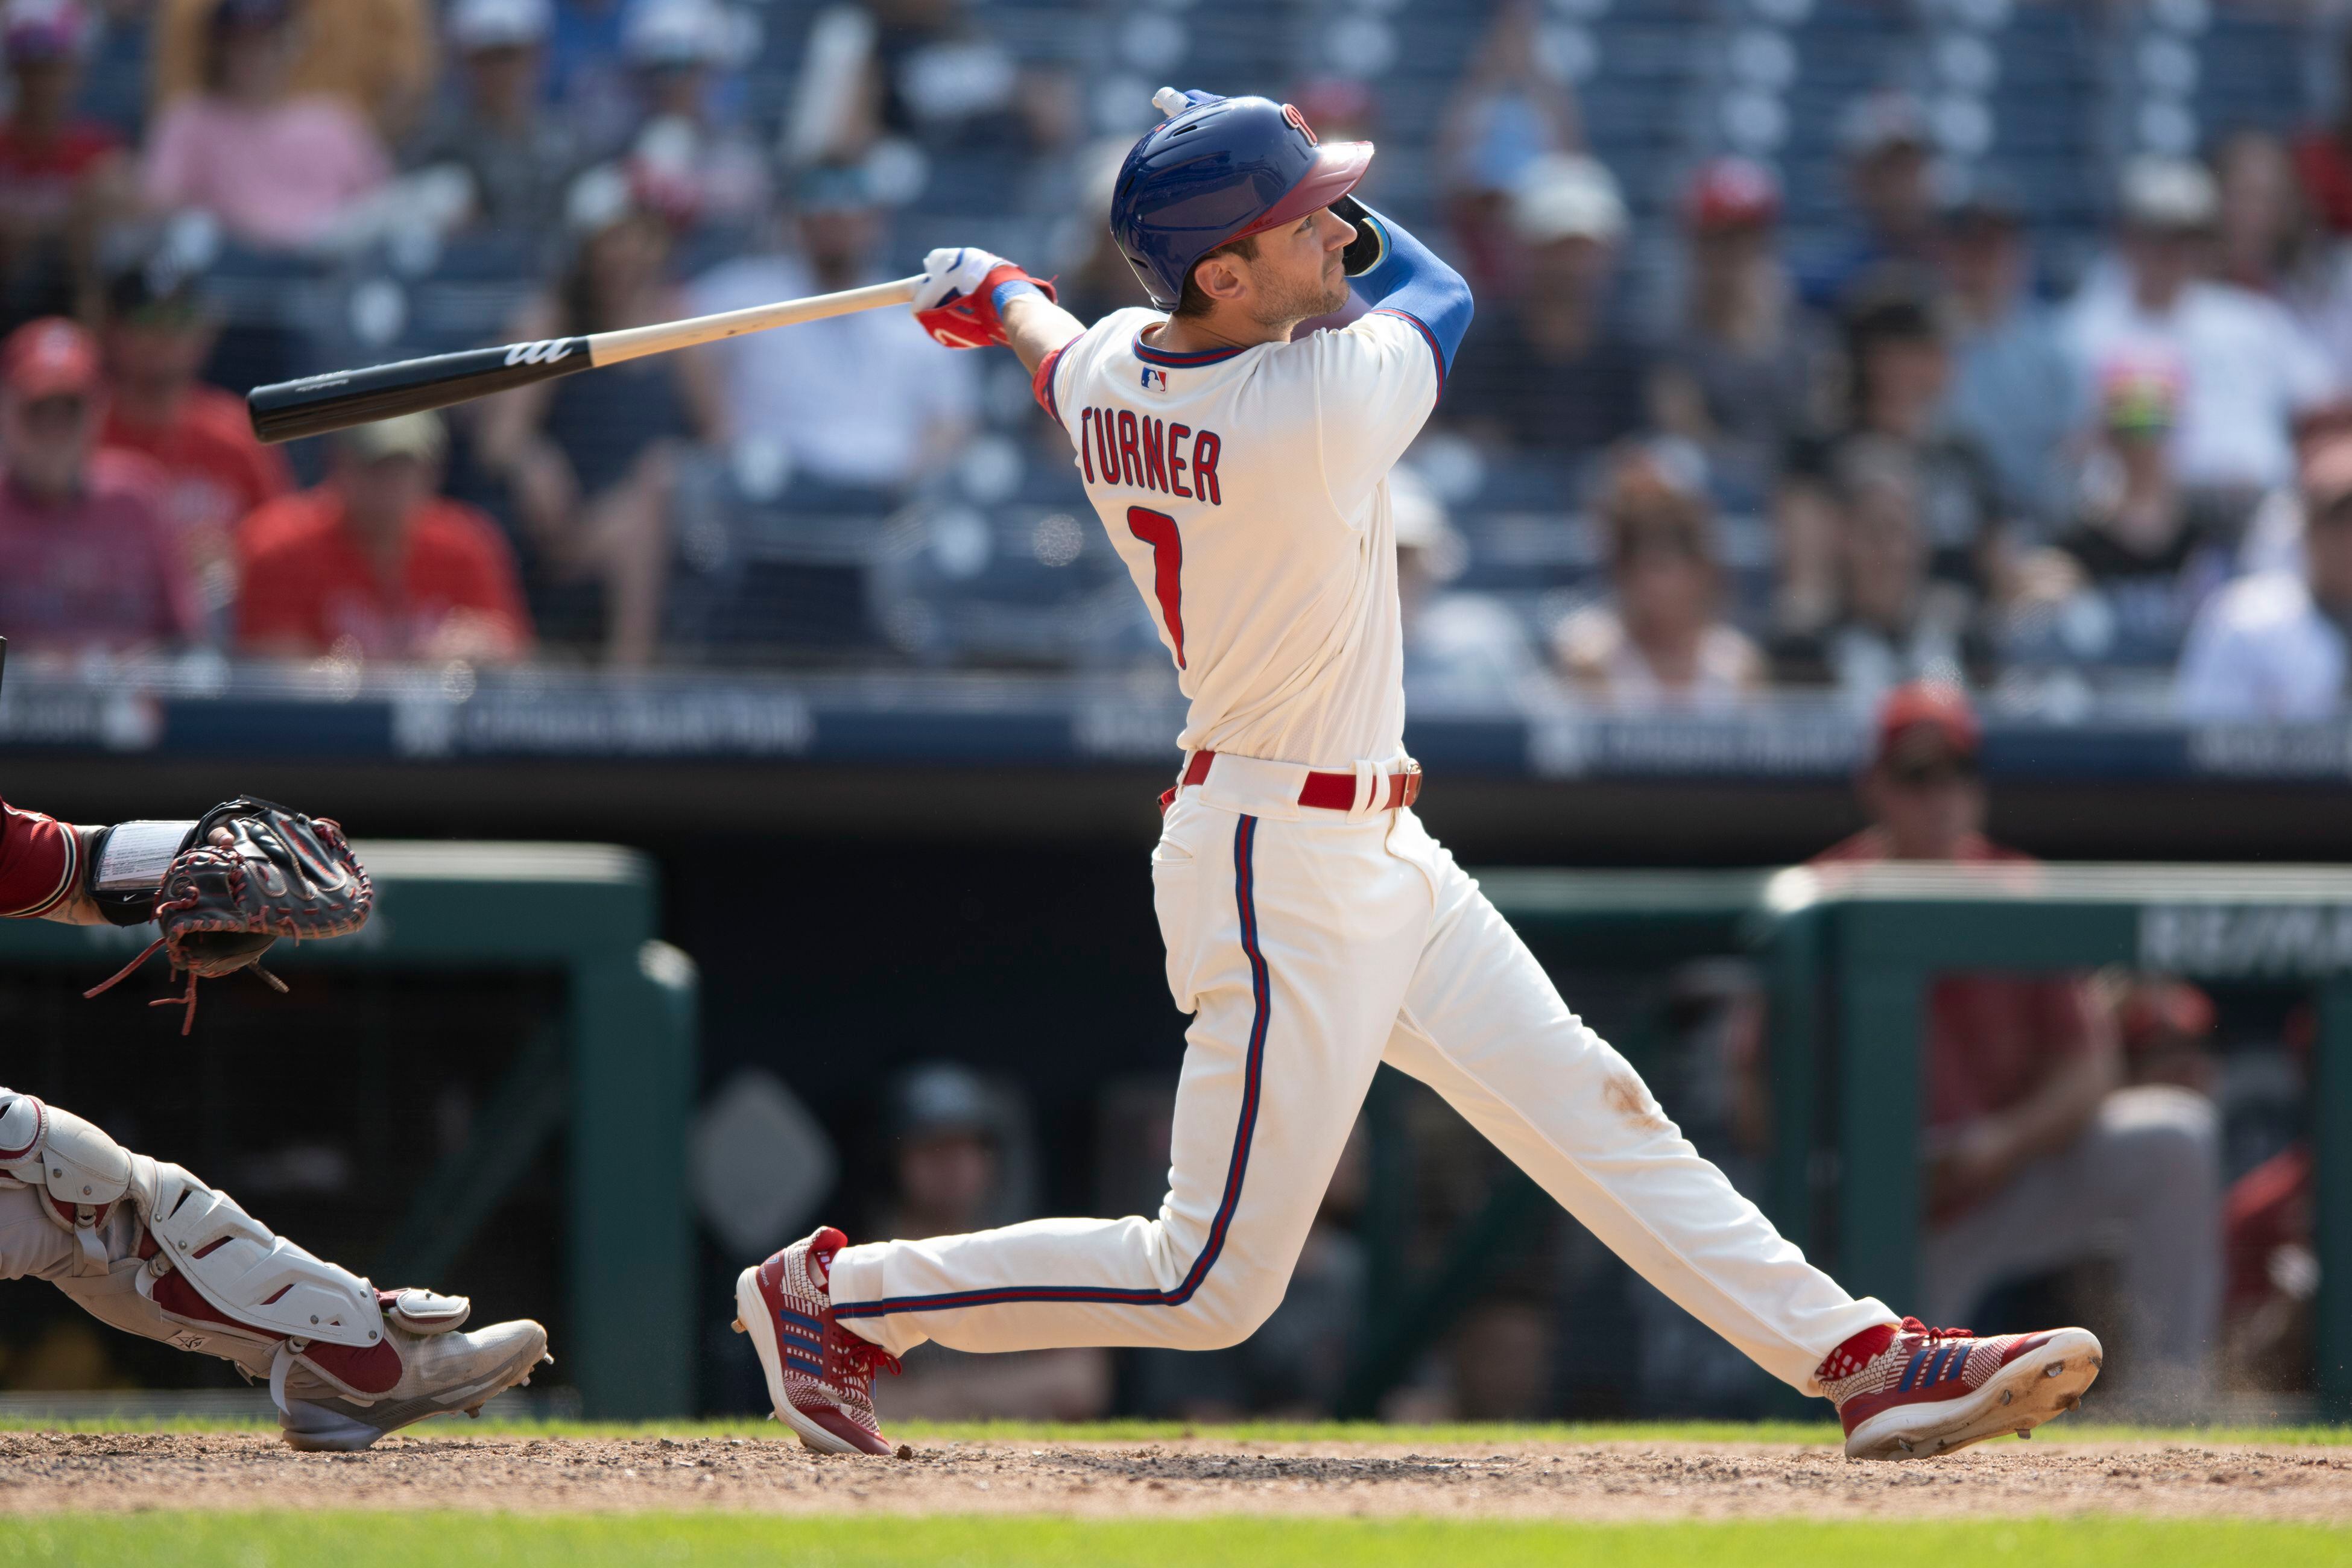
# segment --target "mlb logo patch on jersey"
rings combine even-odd
[[[1143,390],[1152,392],[1165,392],[1168,388],[1168,378],[1164,370],[1146,365],[1141,371],[1140,384]]]

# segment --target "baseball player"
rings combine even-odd
[[[1110,227],[1154,303],[1084,326],[1013,263],[971,248],[932,251],[916,313],[950,347],[1009,346],[1032,372],[1037,402],[1069,434],[1086,488],[1156,622],[1191,708],[1151,867],[1170,991],[1192,1021],[1174,1116],[1170,1190],[1156,1218],[1041,1220],[972,1235],[856,1246],[827,1226],[740,1275],[736,1300],[780,1418],[820,1450],[887,1452],[871,1406],[871,1377],[925,1339],[976,1352],[1081,1344],[1213,1349],[1247,1337],[1276,1307],[1377,1066],[1384,1061],[1426,1082],[1657,1288],[1784,1382],[1836,1402],[1853,1457],[1926,1456],[2037,1424],[2076,1404],[2101,1365],[2098,1341],[2080,1328],[1988,1340],[1902,1318],[1822,1275],[1683,1139],[1627,1062],[1570,1012],[1534,958],[1412,811],[1421,773],[1404,749],[1401,633],[1388,472],[1432,412],[1473,310],[1464,280],[1402,227],[1349,196],[1374,153],[1370,143],[1319,144],[1297,110],[1264,100],[1160,91],[1165,119],[1129,153],[1115,185]],[[1352,286],[1370,309],[1346,329],[1293,337],[1297,325],[1341,309]]]
[[[131,1333],[231,1361],[248,1380],[267,1382],[288,1444],[303,1451],[356,1451],[427,1415],[478,1407],[548,1361],[544,1329],[523,1320],[464,1332],[469,1301],[422,1289],[386,1290],[281,1238],[245,1213],[234,1199],[179,1166],[127,1151],[96,1125],[33,1096],[0,1087],[0,1279],[45,1278],[100,1321]],[[299,842],[295,857],[315,867],[326,859],[286,812],[282,831],[234,802],[197,822],[131,822],[102,828],[73,826],[0,802],[0,917],[125,925],[145,922],[194,843],[235,851]],[[257,956],[268,942],[219,931],[229,946]],[[180,966],[211,973],[200,961]]]

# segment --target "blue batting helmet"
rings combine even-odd
[[[1164,310],[1176,306],[1190,270],[1203,256],[1235,240],[1297,220],[1346,195],[1362,177],[1375,151],[1370,142],[1320,144],[1297,109],[1259,97],[1223,98],[1163,89],[1154,101],[1168,109],[1179,95],[1191,101],[1141,139],[1125,158],[1114,188],[1110,227],[1117,243],[1155,305]]]

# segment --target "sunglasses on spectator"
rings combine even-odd
[[[1927,758],[1891,763],[1886,767],[1887,777],[1896,785],[1907,789],[1923,789],[1974,781],[1979,776],[1979,763],[1974,756],[1962,754]]]

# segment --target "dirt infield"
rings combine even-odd
[[[785,1512],[1048,1512],[1100,1517],[1216,1514],[1418,1515],[1636,1521],[1678,1519],[1969,1517],[2109,1511],[2163,1516],[2338,1521],[2352,1516],[2352,1449],[2126,1444],[2003,1443],[1913,1465],[1851,1464],[1831,1449],[1766,1445],[1645,1442],[1408,1449],[1402,1445],[1247,1443],[1210,1438],[1145,1445],[929,1443],[895,1460],[818,1457],[783,1440],[644,1437],[624,1440],[444,1436],[430,1428],[358,1456],[298,1456],[264,1433],[0,1433],[0,1511],[76,1510],[456,1508],[541,1512],[698,1509]]]

